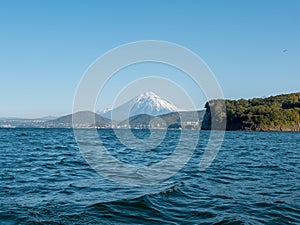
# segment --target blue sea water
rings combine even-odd
[[[181,170],[168,180],[154,185],[140,186],[126,186],[107,179],[93,170],[85,160],[78,147],[71,129],[0,129],[0,224],[300,224],[300,133],[260,132],[226,132],[222,146],[215,160],[204,172],[197,169],[209,137],[209,131],[201,131],[199,142],[191,159]],[[172,147],[176,145],[180,136],[180,131],[172,130],[168,131],[162,144],[152,151],[138,152],[121,145],[112,130],[99,130],[99,135],[107,148],[113,156],[126,163],[149,165],[167,157],[172,151]],[[149,130],[136,130],[134,135],[142,139],[149,136]],[[199,131],[191,131],[191,138],[197,135]]]

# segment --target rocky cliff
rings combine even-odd
[[[300,92],[296,93],[273,96],[265,98],[255,98],[247,100],[246,99],[234,100],[213,100],[206,103],[206,111],[201,129],[220,129],[226,120],[226,130],[237,130],[260,131],[300,131]]]

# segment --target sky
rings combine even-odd
[[[117,46],[132,42],[147,40],[160,40],[174,43],[189,49],[200,57],[207,64],[214,74],[222,89],[225,98],[233,99],[259,97],[300,91],[300,0],[263,0],[227,1],[175,0],[106,1],[92,0],[87,1],[71,0],[26,0],[0,1],[0,117],[12,117],[35,118],[51,115],[56,116],[71,113],[75,94],[80,81],[87,68],[99,57]],[[167,67],[139,65],[134,71],[129,68],[124,72],[123,79],[117,79],[118,75],[112,78],[96,107],[98,109],[111,107],[114,96],[127,86],[125,81],[131,82],[140,77],[162,75],[171,81],[174,77],[172,73],[179,73]],[[203,107],[203,99],[187,78],[173,81],[181,84],[183,88],[187,90],[198,107]]]

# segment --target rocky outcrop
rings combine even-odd
[[[206,111],[201,128],[207,130],[214,129],[218,130],[223,127],[225,120],[226,122],[226,130],[264,131],[275,131],[296,132],[300,132],[300,93],[273,96],[266,98],[256,98],[247,100],[243,99],[237,100],[215,100],[207,102],[206,107],[205,105]]]

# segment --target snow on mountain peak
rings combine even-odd
[[[129,116],[133,116],[141,114],[146,114],[150,115],[155,116],[168,113],[173,112],[179,111],[176,106],[172,105],[171,103],[157,95],[153,92],[149,91],[151,92],[146,92],[139,95],[129,101],[118,107],[108,111],[102,114],[104,117],[119,121],[126,120]]]
[[[161,98],[153,92],[146,92],[142,94],[140,94],[140,95],[136,97],[136,101],[139,102],[137,101],[142,101],[146,99],[150,99],[155,100]]]
[[[167,100],[163,99],[157,95],[153,92],[146,92],[142,94],[138,96],[137,96],[131,109],[130,112],[131,115],[146,114],[152,115],[156,115],[163,114],[171,112],[178,111],[177,107],[168,102]]]

